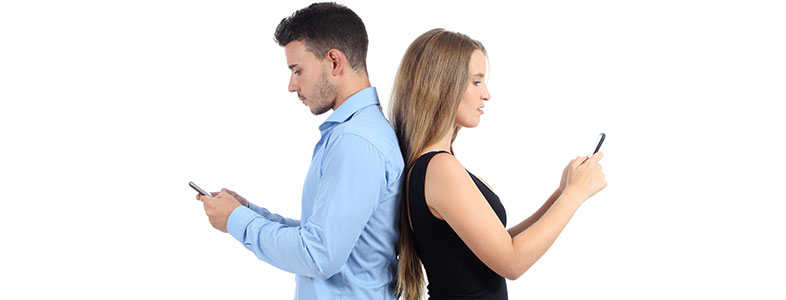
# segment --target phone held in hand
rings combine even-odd
[[[193,181],[190,181],[189,184],[190,187],[197,191],[200,195],[205,196],[211,197],[213,196],[209,193],[205,191],[194,183]]]
[[[598,152],[605,139],[606,135],[605,133],[600,133],[594,146],[592,152],[587,156],[590,157],[594,155],[594,154]]]

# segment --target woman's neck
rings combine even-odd
[[[446,151],[452,154],[451,148],[451,144],[453,133],[455,129],[451,129],[450,131],[443,136],[436,142],[426,147],[420,155],[431,152],[438,151]]]

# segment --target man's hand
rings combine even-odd
[[[226,189],[222,189],[222,191],[218,193],[213,193],[214,197],[202,196],[198,197],[202,201],[206,213],[212,226],[217,229],[223,232],[227,232],[227,221],[232,211],[237,207],[242,205],[238,200],[229,193],[230,191]]]
[[[249,207],[248,201],[246,199],[235,192],[231,190],[225,188],[221,190],[226,192],[235,198],[240,204],[244,206]]]

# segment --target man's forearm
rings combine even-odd
[[[292,219],[284,217],[280,215],[273,213],[266,209],[262,207],[256,205],[248,201],[248,208],[259,214],[265,218],[269,220],[283,224],[289,226],[300,226],[300,221],[296,219]]]
[[[313,258],[311,253],[307,248],[311,241],[305,241],[301,233],[301,227],[294,227],[268,219],[259,214],[244,207],[238,207],[230,216],[228,224],[228,232],[246,248],[254,253],[257,258],[285,271],[300,275],[312,277],[323,277],[320,272],[323,268],[319,264],[322,260]]]
[[[355,244],[365,221],[369,217],[350,214],[345,214],[341,219],[317,224],[313,223],[314,217],[308,222],[300,226],[290,226],[264,218],[259,214],[241,205],[230,215],[227,228],[229,233],[260,259],[280,269],[299,275],[317,278],[324,280],[338,272],[346,260]],[[348,230],[347,223],[354,223],[357,228]],[[332,224],[327,227],[323,224]]]

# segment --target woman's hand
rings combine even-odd
[[[570,170],[574,160],[570,161],[572,162],[569,162],[563,170],[563,171],[559,187],[558,186],[558,190],[560,193],[564,191],[566,187],[567,182],[567,178],[569,170]]]
[[[574,195],[578,200],[583,201],[587,199],[606,187],[607,183],[604,175],[602,171],[602,166],[597,162],[603,158],[603,153],[599,152],[589,158],[583,157],[578,157],[571,162],[566,169],[567,173],[563,172],[563,177],[565,185],[564,190]]]

